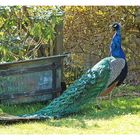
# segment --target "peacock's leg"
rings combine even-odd
[[[98,108],[96,109],[101,110],[101,97],[99,95],[96,99],[96,103],[95,108]]]
[[[112,90],[109,95],[110,105],[111,108],[112,106]]]

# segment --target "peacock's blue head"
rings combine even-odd
[[[112,24],[112,28],[115,30],[115,34],[113,36],[112,41],[110,45],[110,52],[111,56],[118,58],[122,58],[125,59],[125,55],[121,47],[121,39],[120,28],[120,24],[116,22]]]
[[[112,27],[114,31],[116,31],[120,30],[120,24],[116,22],[112,24]]]

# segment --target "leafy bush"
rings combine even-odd
[[[63,13],[59,7],[33,6],[1,6],[0,9],[0,60],[1,62],[5,61],[9,61],[22,60],[34,58],[39,56],[39,51],[41,51],[41,47],[45,45],[45,51],[44,55],[47,55],[47,47],[49,46],[51,51],[54,46],[55,32],[56,34],[55,29],[56,25],[60,23],[62,21],[62,17]]]

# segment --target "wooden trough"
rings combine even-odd
[[[3,104],[9,104],[28,103],[40,101],[46,101],[54,98],[58,96],[61,91],[62,71],[62,64],[63,58],[67,55],[55,55],[57,56],[46,57],[30,60],[16,62],[0,64],[0,103]]]

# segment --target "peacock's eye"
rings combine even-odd
[[[114,26],[115,27],[117,27],[116,23]]]

